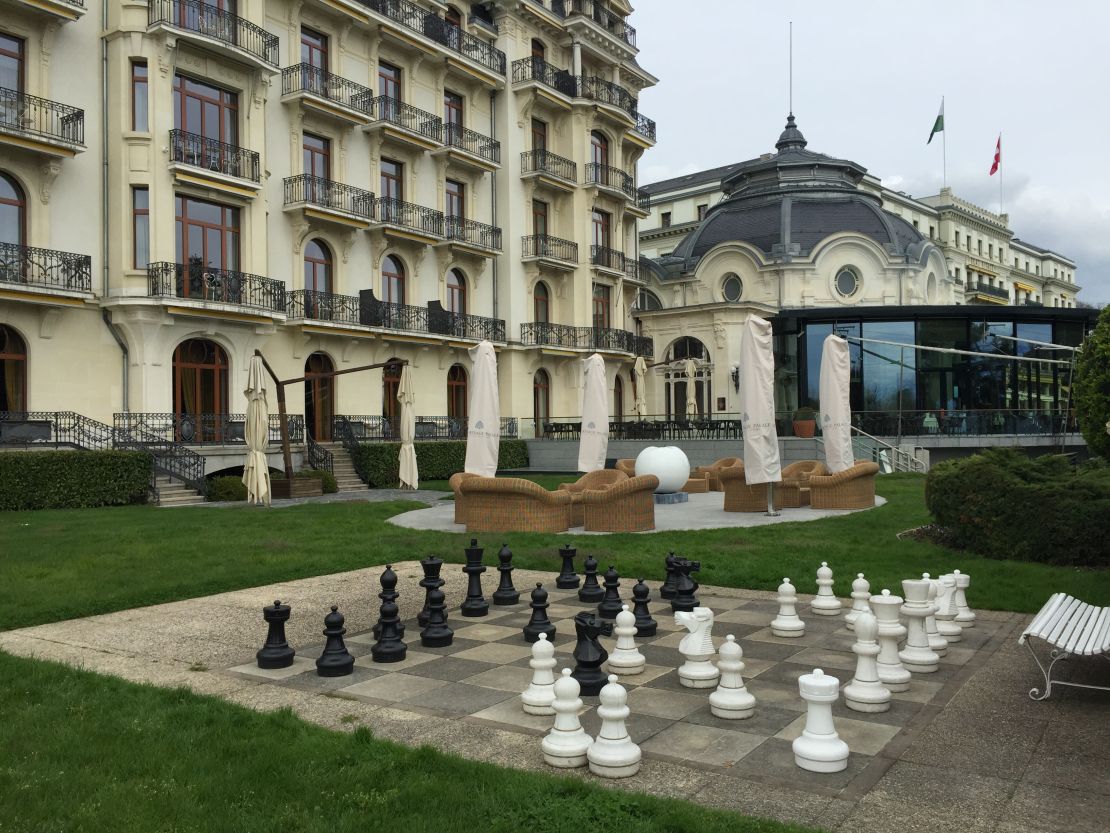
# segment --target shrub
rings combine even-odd
[[[1110,389],[1110,305],[1100,312],[1098,324],[1084,341],[1076,360],[1073,400],[1073,404],[1083,436],[1092,454],[1110,460]]]
[[[358,451],[351,456],[357,472],[371,488],[396,487],[399,482],[399,443],[366,443],[360,445]],[[466,441],[430,441],[415,443],[420,480],[438,480],[447,479],[453,474],[464,470]],[[502,439],[500,443],[498,469],[525,468],[528,464],[527,444],[522,440]]]
[[[326,470],[308,469],[294,472],[294,477],[299,478],[314,478],[322,480],[322,490],[324,494],[337,493],[338,489],[337,481],[332,473]],[[284,480],[284,474],[272,475],[272,480]]]
[[[1052,455],[1030,458],[1013,449],[994,449],[968,457],[941,463],[931,469],[926,482],[926,503],[938,524],[951,529],[953,543],[988,557],[1077,566],[1105,566],[1109,563],[1104,542],[1110,539],[1110,468],[1089,465],[1075,470],[1063,456]]]
[[[247,497],[247,489],[240,476],[219,476],[208,480],[206,497],[208,501],[217,502],[224,502],[245,501]]]
[[[58,508],[83,508],[146,502],[150,483],[152,462],[151,456],[144,452],[106,450],[102,451],[65,451],[0,453],[0,510],[20,510]]]

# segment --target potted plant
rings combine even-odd
[[[807,403],[796,410],[793,416],[793,432],[794,436],[804,438],[812,438],[815,436],[816,424],[816,411],[811,403]]]

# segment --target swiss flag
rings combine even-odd
[[[993,175],[999,170],[1001,151],[1001,135],[1000,133],[996,144],[996,148],[993,160],[993,163],[990,170],[989,175]]]

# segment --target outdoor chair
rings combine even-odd
[[[617,460],[614,466],[616,470],[624,472],[629,477],[635,477],[635,459],[624,458]]]
[[[709,489],[709,479],[707,474],[703,473],[691,472],[690,476],[681,489],[681,491],[690,494],[701,494],[708,493]]]
[[[879,470],[879,464],[872,462],[860,462],[843,471],[827,475],[811,475],[808,480],[810,492],[810,506],[815,509],[859,509],[870,508],[875,505],[874,479]]]
[[[821,476],[829,473],[825,465],[819,461],[811,460],[793,462],[782,470],[782,486],[777,490],[775,498],[777,508],[798,508],[810,505],[809,477],[816,475]]]
[[[660,482],[654,474],[628,478],[605,489],[586,490],[583,497],[584,511],[584,527],[586,531],[613,532],[633,532],[655,529],[654,504],[654,492]]]
[[[727,512],[763,512],[767,510],[767,483],[751,485],[746,483],[744,466],[742,462],[736,465],[725,467],[719,470],[718,475],[724,494],[723,510]],[[779,488],[775,488],[774,499],[777,506]],[[779,482],[776,487],[782,486]]]
[[[458,472],[450,476],[448,483],[454,495],[454,522],[457,524],[466,524],[466,518],[465,509],[466,503],[466,499],[461,491],[461,484],[464,480],[479,476],[472,473],[462,472]]]
[[[517,478],[501,478],[476,476],[462,480],[460,488],[465,504],[467,532],[565,532],[570,526],[572,495],[566,491],[551,492],[531,481]]]
[[[708,489],[712,491],[721,491],[722,489],[718,476],[721,469],[729,466],[742,465],[742,459],[735,457],[722,458],[707,466],[698,466],[694,468],[694,475],[705,475],[708,480]]]
[[[624,472],[617,469],[602,469],[587,473],[573,483],[563,483],[558,485],[558,491],[566,491],[571,493],[572,497],[570,527],[581,527],[584,523],[584,495],[587,490],[596,490],[609,488],[617,483],[627,480],[629,476]]]
[[[1034,617],[1019,638],[1019,643],[1027,646],[1045,680],[1045,689],[1033,688],[1028,695],[1035,700],[1044,700],[1050,696],[1053,684],[1105,691],[1110,691],[1110,687],[1052,679],[1052,672],[1058,662],[1076,656],[1110,658],[1110,607],[1093,606],[1064,593],[1054,593]],[[1052,648],[1047,669],[1028,640],[1032,637],[1039,638]]]

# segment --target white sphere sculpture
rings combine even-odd
[[[636,476],[655,475],[660,481],[655,493],[671,493],[680,491],[689,478],[691,469],[687,456],[680,448],[672,446],[664,447],[651,446],[642,450],[636,458],[635,471]]]

